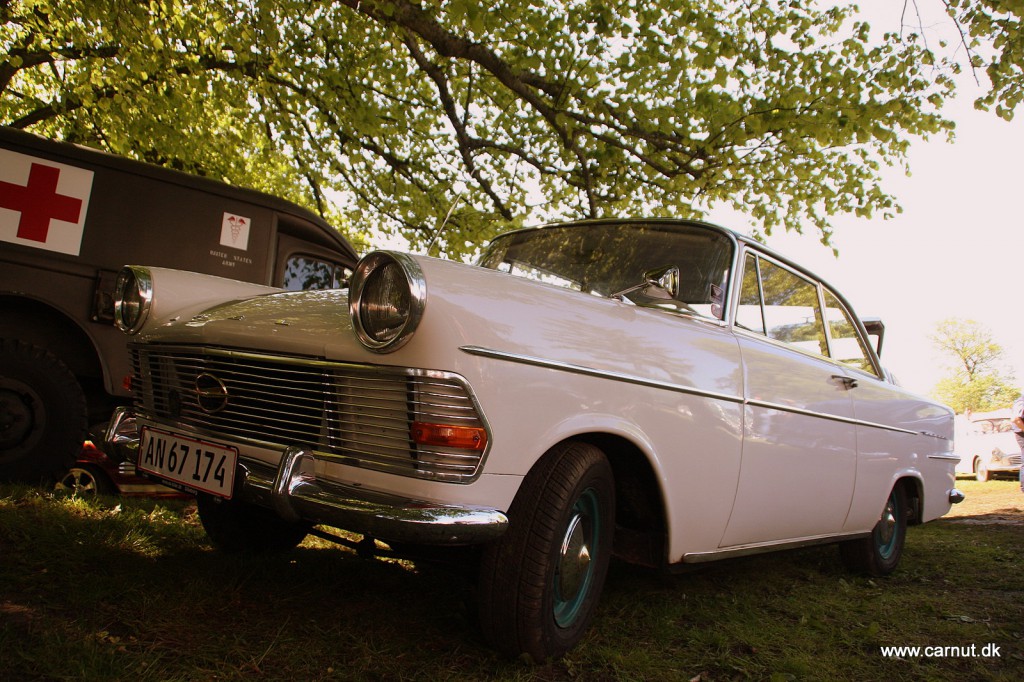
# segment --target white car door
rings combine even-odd
[[[817,284],[776,261],[748,252],[735,327],[744,366],[744,436],[740,478],[734,507],[721,546],[730,547],[835,534],[842,530],[852,500],[857,464],[854,413],[848,376],[835,362],[827,358],[828,350]]]

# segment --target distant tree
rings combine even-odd
[[[696,217],[721,204],[749,216],[761,231],[815,229],[827,244],[835,215],[892,216],[900,207],[880,182],[883,168],[905,166],[912,138],[952,137],[953,123],[941,113],[965,64],[991,82],[979,104],[1009,119],[1021,101],[1021,0],[910,0],[893,6],[890,25],[868,26],[852,2],[689,0],[0,0],[0,123],[280,194],[328,215],[335,197],[358,230],[373,226],[422,247],[445,224],[441,245],[453,256],[501,230],[537,220],[631,214]],[[959,39],[941,43],[918,11],[924,5],[949,15],[941,24],[960,28]]]
[[[949,318],[938,323],[935,333],[931,337],[932,342],[947,357],[949,374],[939,381],[933,391],[933,395],[947,404],[959,414],[968,411],[986,411],[1007,406],[1017,397],[1018,393],[1013,373],[1005,368],[1003,347],[994,340],[991,331],[976,321]]]

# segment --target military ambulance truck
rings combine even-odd
[[[116,404],[127,401],[129,366],[125,335],[113,327],[113,289],[120,266],[139,263],[199,272],[236,280],[289,289],[344,287],[358,256],[349,243],[317,215],[273,196],[5,128],[0,128],[0,481],[46,482],[63,472],[74,460],[89,426],[107,420]]]

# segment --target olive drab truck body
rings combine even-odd
[[[0,480],[41,481],[56,475],[72,462],[88,426],[108,419],[113,407],[128,396],[129,359],[124,335],[113,327],[113,292],[117,274],[122,265],[141,262],[288,289],[341,287],[358,258],[350,244],[321,218],[289,202],[262,193],[6,128],[0,128]]]

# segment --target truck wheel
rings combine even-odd
[[[840,545],[841,556],[845,565],[852,570],[874,576],[884,576],[895,570],[901,558],[907,529],[907,501],[902,486],[897,485],[891,492],[881,517],[867,538],[845,542]]]
[[[87,412],[85,396],[75,377],[63,362],[43,348],[14,339],[0,339],[0,480],[31,483],[52,482],[72,465],[85,437],[87,422]]]
[[[309,525],[286,521],[267,509],[237,500],[222,500],[206,494],[198,494],[197,499],[198,512],[206,534],[215,548],[228,553],[256,553],[265,554],[286,552],[298,546],[308,534]]]
[[[510,527],[502,538],[484,549],[481,565],[478,601],[481,628],[494,648],[513,656],[525,654],[537,662],[560,656],[579,642],[591,621],[602,590],[611,554],[614,525],[615,496],[613,472],[602,451],[586,443],[568,442],[554,448],[542,458],[526,477],[509,511]]]

